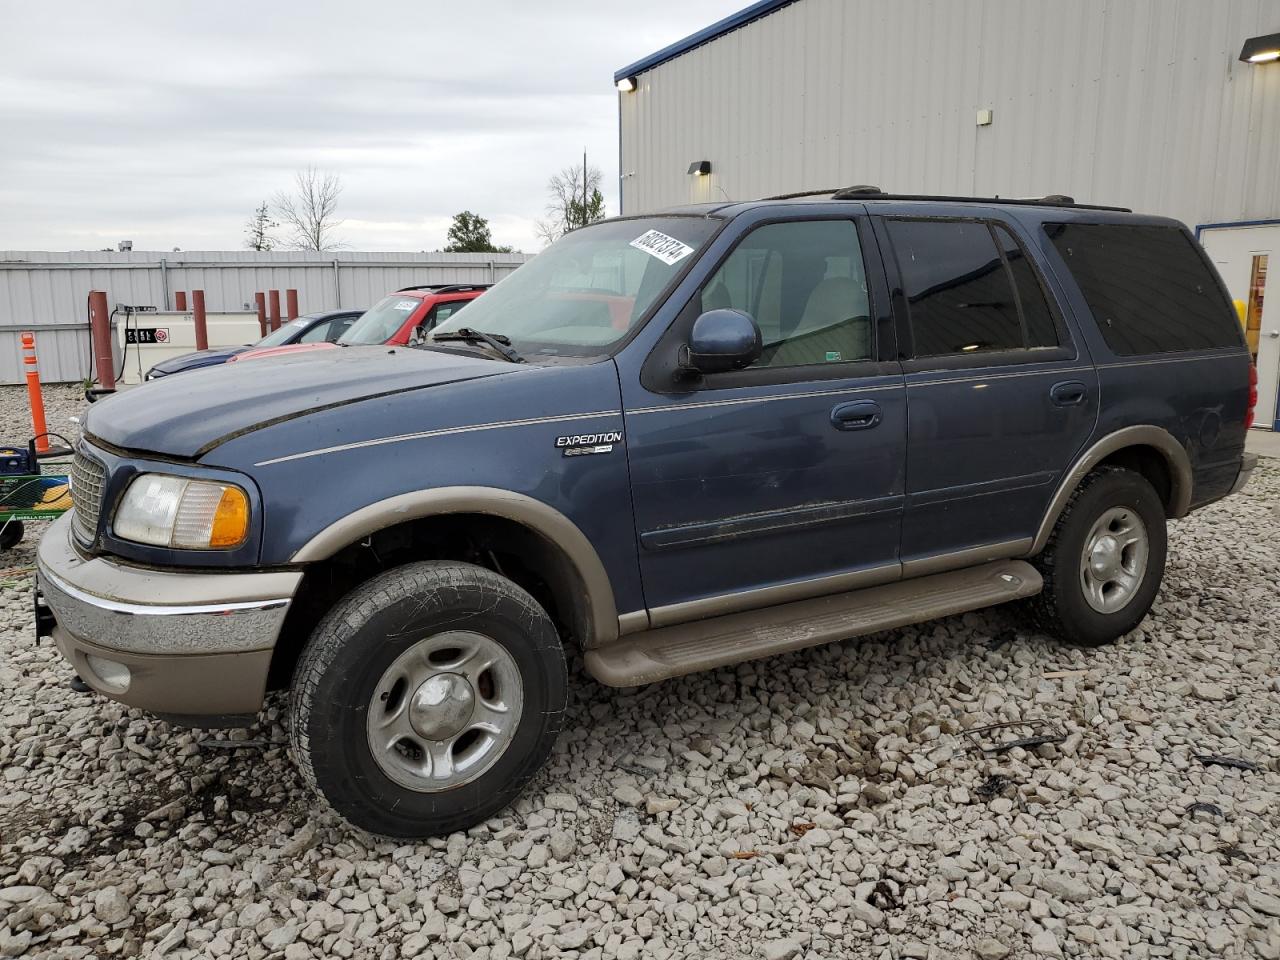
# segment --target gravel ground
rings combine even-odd
[[[1280,957],[1280,477],[1280,460],[1265,461],[1245,494],[1172,525],[1169,570],[1152,615],[1136,633],[1100,652],[1068,650],[1030,633],[1006,610],[974,614],[631,691],[606,690],[577,671],[567,729],[548,767],[507,814],[467,833],[419,845],[380,844],[343,827],[304,793],[287,757],[283,703],[274,701],[257,729],[229,734],[180,730],[67,687],[68,669],[32,632],[29,575],[34,536],[5,559],[0,652],[0,956],[400,957],[761,958]],[[984,756],[965,733],[987,724],[1031,719],[1065,732],[1066,742]],[[22,394],[0,387],[0,437],[26,435]],[[49,390],[54,428],[76,407],[74,390]],[[1241,758],[1257,768],[1203,763],[1196,755]],[[978,734],[985,745],[1008,733]]]

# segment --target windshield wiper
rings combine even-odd
[[[510,339],[504,335],[487,333],[467,327],[463,327],[455,330],[439,332],[432,335],[432,341],[439,342],[454,340],[459,340],[470,343],[485,343],[510,362],[517,363],[525,363],[525,359],[510,345]]]

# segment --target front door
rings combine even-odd
[[[897,579],[906,418],[903,378],[893,356],[892,329],[882,275],[869,227],[845,214],[840,218],[768,222],[748,231],[702,285],[650,357],[640,383],[623,382],[627,443],[645,599],[655,626]],[[750,313],[762,330],[763,354],[749,369],[688,380],[663,379],[664,357],[677,351],[700,312],[730,307]]]
[[[909,416],[906,493],[901,554],[906,575],[1018,554],[1029,547],[1058,483],[1091,434],[1098,413],[1098,380],[1088,357],[1079,352],[1041,274],[1008,224],[968,216],[920,218],[894,217],[877,221],[896,290]]]

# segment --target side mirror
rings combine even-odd
[[[748,313],[733,309],[713,309],[702,314],[694,321],[688,345],[682,348],[680,367],[685,370],[702,374],[709,374],[744,369],[761,356],[762,338],[758,325]]]

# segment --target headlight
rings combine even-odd
[[[244,490],[234,485],[156,474],[142,474],[132,481],[115,513],[113,529],[116,536],[135,542],[184,549],[225,549],[239,546],[247,538],[249,523],[248,500]]]

